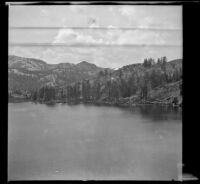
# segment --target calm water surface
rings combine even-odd
[[[84,105],[69,105],[57,104],[54,106],[49,106],[42,104],[36,104],[29,102],[24,103],[9,103],[8,120],[8,174],[9,180],[61,180],[69,180],[73,179],[84,180],[88,179],[119,180],[165,180],[178,179],[179,170],[177,165],[182,162],[182,118],[180,109],[169,107],[147,106],[128,108],[108,107],[104,106]]]

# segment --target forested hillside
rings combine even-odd
[[[10,91],[9,95],[10,97],[17,93],[29,99],[42,102],[56,101],[65,102],[102,103],[126,105],[131,105],[141,103],[169,103],[182,104],[182,60],[180,59],[167,62],[167,58],[163,57],[156,60],[152,58],[144,59],[143,63],[128,65],[118,69],[119,70],[114,70],[97,67],[97,66],[84,61],[76,65],[75,64],[65,63],[54,65],[49,65],[44,62],[31,59],[27,59],[28,63],[21,59],[19,63],[13,62],[13,55],[9,64],[9,87]],[[36,62],[39,65],[35,65]]]
[[[46,85],[50,84],[56,86],[65,86],[73,82],[77,82],[83,79],[90,79],[94,77],[97,73],[103,69],[93,64],[84,61],[77,64],[66,63],[54,64],[47,64],[46,62],[36,59],[30,58],[26,58],[15,56],[9,56],[8,66],[9,66],[8,73],[9,71],[9,80],[8,82],[9,86],[9,90],[14,91],[22,90],[31,91]]]

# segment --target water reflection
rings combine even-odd
[[[132,113],[130,114],[140,113],[142,117],[153,120],[154,121],[166,121],[171,119],[176,120],[182,120],[182,108],[178,107],[175,107],[167,105],[140,105],[132,107],[124,107],[105,105],[97,104],[93,105],[89,104],[69,103],[70,104],[62,103],[58,103],[60,104],[55,103],[53,104],[43,104],[46,106],[52,108],[54,108],[60,105],[62,106],[79,107],[93,107],[108,108],[108,110],[111,108],[120,109],[120,111],[124,111],[124,113]]]
[[[59,104],[55,103],[49,103],[45,104],[45,105],[51,108],[53,108],[57,106]]]
[[[162,120],[166,121],[171,119],[176,120],[181,120],[182,118],[182,112],[181,108],[177,107],[170,106],[152,105],[147,106],[143,105],[139,107],[140,112],[142,115],[144,117],[152,119],[154,121],[162,121]]]

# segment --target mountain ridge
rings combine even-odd
[[[62,65],[63,66],[67,65],[76,66],[74,65],[79,66],[85,66],[83,65],[91,66],[95,66],[99,68],[104,68],[99,66],[98,66],[92,63],[86,61],[82,61],[78,63],[74,64],[76,63],[64,62],[62,62],[54,64],[47,63],[46,61],[39,59],[33,58],[23,57],[15,55],[9,55],[8,58],[9,63],[13,63],[13,60],[15,60],[14,63],[16,62],[25,61],[34,61],[34,62],[47,65],[54,66]]]
[[[105,68],[103,67],[97,66],[96,64],[85,61],[80,61],[80,62],[75,64],[75,63],[66,62],[62,62],[53,64],[48,63],[45,61],[41,59],[28,57],[24,57],[15,55],[9,55],[8,58],[9,61],[11,61],[10,57],[11,58],[15,58],[31,60],[42,63],[48,65],[52,65],[54,66],[61,65],[65,66],[63,65],[73,65],[71,66],[76,65],[91,65],[101,68]],[[142,64],[142,62],[137,62],[139,63],[136,63],[124,65],[120,67],[116,67],[116,69],[105,67],[108,69],[115,70],[125,67],[123,66],[138,65]],[[178,62],[183,60],[180,58],[176,58],[178,59],[174,59],[167,62],[170,63],[170,62],[174,63],[172,62]]]
[[[9,55],[8,59],[9,87],[11,89],[21,88],[26,90],[36,88],[50,82],[55,84],[58,85],[67,85],[73,82],[76,82],[82,79],[90,79],[96,75],[99,71],[104,70],[104,68],[99,67],[93,64],[83,61],[77,64],[69,63],[48,64],[47,62],[33,58],[25,58],[18,56],[13,55]]]

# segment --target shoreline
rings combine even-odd
[[[102,105],[110,106],[127,107],[131,107],[143,105],[153,105],[170,106],[182,108],[182,104],[174,104],[170,102],[158,102],[154,101],[150,102],[151,101],[132,102],[128,101],[123,103],[114,101],[93,101],[73,100],[68,101],[66,100],[61,100],[43,101],[37,100],[35,101],[30,99],[18,98],[11,98],[13,99],[8,99],[8,103],[17,103],[30,102],[49,105],[54,105],[59,103],[72,105],[79,104],[85,104]]]

